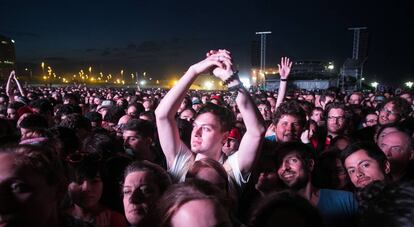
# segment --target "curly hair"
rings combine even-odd
[[[297,101],[292,100],[284,103],[277,108],[277,110],[274,115],[273,120],[273,124],[277,124],[282,116],[287,115],[289,115],[294,116],[298,118],[300,123],[302,127],[305,125],[306,121],[306,115],[304,111],[300,105]]]

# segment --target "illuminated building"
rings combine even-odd
[[[11,70],[15,69],[15,60],[16,62],[15,52],[14,41],[11,39],[4,36],[0,35],[0,80],[7,80]]]

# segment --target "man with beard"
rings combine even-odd
[[[135,160],[147,160],[157,164],[161,166],[166,166],[165,161],[162,155],[153,148],[152,143],[154,139],[155,127],[151,122],[139,119],[131,119],[124,125],[123,130],[123,136],[122,134],[124,144],[125,152]]]
[[[312,173],[315,168],[315,161],[314,152],[311,147],[299,142],[289,142],[281,145],[276,152],[276,164],[277,174],[282,187],[286,187],[296,192],[308,200],[313,205],[318,208],[325,221],[328,226],[354,226],[357,212],[357,203],[352,193],[340,190],[324,189],[318,188],[312,184]]]

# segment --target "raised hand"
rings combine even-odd
[[[222,68],[226,67],[224,63],[222,62],[226,59],[230,59],[230,55],[226,53],[222,52],[215,52],[211,51],[207,53],[207,58],[191,66],[190,69],[191,70],[196,74],[200,74],[209,72],[209,73],[213,72],[216,68]]]
[[[281,77],[281,79],[287,79],[290,73],[293,61],[292,63],[289,58],[285,57],[282,57],[281,60],[280,64],[278,64],[279,73]]]
[[[13,69],[10,73],[9,78],[11,79],[15,78],[15,72]]]
[[[212,72],[214,76],[218,77],[219,78],[223,81],[224,81],[228,78],[234,73],[233,64],[230,52],[224,49],[220,49],[218,50],[211,50],[207,53],[207,57],[214,56],[216,57],[218,61],[222,63],[222,67],[215,67]]]

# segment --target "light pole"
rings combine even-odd
[[[262,32],[257,32],[254,34],[259,35],[260,35],[261,41],[261,48],[260,65],[260,72],[263,73],[263,81],[261,81],[262,85],[262,88],[265,89],[265,72],[266,54],[266,35],[268,35],[272,33],[271,31],[260,31]]]
[[[414,84],[413,82],[409,81],[404,84],[407,86],[410,90]]]
[[[42,73],[42,77],[45,77],[45,70],[44,72],[45,63],[43,62],[41,63]]]
[[[377,88],[379,84],[379,83],[375,81],[371,83],[371,86],[376,89],[374,90],[377,91]]]
[[[31,81],[32,79],[32,70],[27,68],[25,68],[25,71],[29,71],[29,73],[30,77],[29,77]]]

